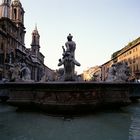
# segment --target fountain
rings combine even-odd
[[[110,69],[109,72],[110,74],[108,78],[108,82],[94,82],[76,81],[75,70],[75,65],[80,67],[80,63],[75,59],[75,55],[76,43],[72,40],[72,36],[70,33],[67,38],[69,40],[65,44],[66,48],[62,47],[63,51],[62,57],[59,61],[58,66],[64,65],[64,74],[62,80],[58,81],[50,82],[30,82],[30,72],[28,68],[26,75],[25,73],[22,81],[9,82],[0,84],[2,93],[6,88],[6,92],[9,96],[9,100],[6,101],[12,105],[17,106],[21,108],[39,108],[48,112],[55,113],[66,113],[77,112],[75,113],[86,111],[90,111],[101,108],[108,107],[117,107],[124,106],[130,104],[129,95],[130,97],[130,92],[132,93],[135,87],[133,83],[128,83],[117,80],[114,82],[115,77],[114,72],[114,68]],[[26,69],[23,67],[19,70],[22,72]],[[16,77],[18,79],[18,72],[15,72]],[[123,66],[121,69],[117,68],[123,71]],[[118,64],[119,68],[121,64]],[[125,78],[125,82],[128,77]],[[122,76],[120,79],[123,80]]]

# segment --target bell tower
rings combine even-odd
[[[1,4],[0,5],[0,18],[5,17],[6,18],[10,18],[10,8],[11,0],[2,0]]]
[[[38,32],[37,26],[35,26],[35,28],[32,33],[32,39],[31,48],[32,54],[37,56],[40,50],[40,42],[39,44],[40,40],[40,36]]]
[[[21,3],[20,0],[13,0],[11,6],[11,13],[10,11],[11,15],[10,16],[12,21],[16,23],[17,26],[22,25],[24,25],[24,13],[25,13]]]
[[[24,41],[25,35],[26,31],[25,33],[24,20],[24,14],[25,12],[20,1],[21,0],[13,0],[11,5],[10,12],[10,18],[15,24],[19,29],[18,34],[18,39],[21,43],[22,44],[24,45]]]

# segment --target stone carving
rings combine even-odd
[[[20,64],[22,65],[22,68],[20,69],[21,75],[23,81],[31,81],[31,70],[27,67],[25,63]]]
[[[73,41],[72,40],[73,37],[70,33],[68,37],[67,38],[68,40],[65,44],[66,48],[65,50],[64,46],[62,46],[63,52],[62,56],[63,55],[62,59],[59,59],[59,63],[58,66],[64,65],[64,80],[67,81],[74,81],[75,79],[75,65],[80,66],[80,63],[75,60],[75,55],[76,43]]]
[[[9,64],[13,64],[14,62],[14,53],[13,49],[10,49],[10,51],[8,55],[7,53],[8,57],[8,62]]]
[[[109,69],[107,79],[106,81],[109,82],[127,82],[129,78],[130,74],[130,70],[127,63],[125,62],[120,62],[113,64]]]
[[[0,82],[27,82],[25,81],[29,82],[33,82],[33,80],[31,80],[31,71],[28,66],[24,63],[18,62],[14,63],[10,64],[10,63],[7,64],[9,68],[5,73],[5,77],[0,80]]]
[[[46,82],[47,80],[47,76],[45,72],[44,72],[42,77],[40,78],[42,79],[38,82]]]
[[[17,64],[13,64],[13,67],[12,65],[9,71],[10,73],[10,80],[11,82],[18,81],[20,78],[20,66],[17,62]]]

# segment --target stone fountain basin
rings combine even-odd
[[[131,83],[108,83],[102,82],[98,83],[92,82],[57,82],[35,83],[18,83],[14,82],[12,83],[1,83],[0,86],[1,91],[5,90],[9,93],[8,94],[9,99],[6,101],[10,104],[21,108],[39,108],[46,111],[59,112],[69,112],[74,111],[78,112],[82,111],[93,110],[106,107],[116,107],[125,106],[131,103],[129,98],[131,94],[135,84]]]

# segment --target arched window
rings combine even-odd
[[[2,52],[4,50],[4,46],[2,42],[1,44],[1,47],[0,48]]]
[[[6,28],[4,24],[3,25],[2,23],[2,28],[5,32]]]
[[[0,72],[0,80],[2,80],[2,72]]]
[[[23,13],[21,11],[20,17],[22,23],[23,21]]]
[[[14,9],[14,20],[18,19],[17,18],[17,9]]]
[[[4,51],[4,47],[3,43],[1,43],[0,50],[0,65],[3,65],[4,63],[4,54],[3,49]]]
[[[37,36],[33,35],[33,44],[36,44],[36,37]]]

